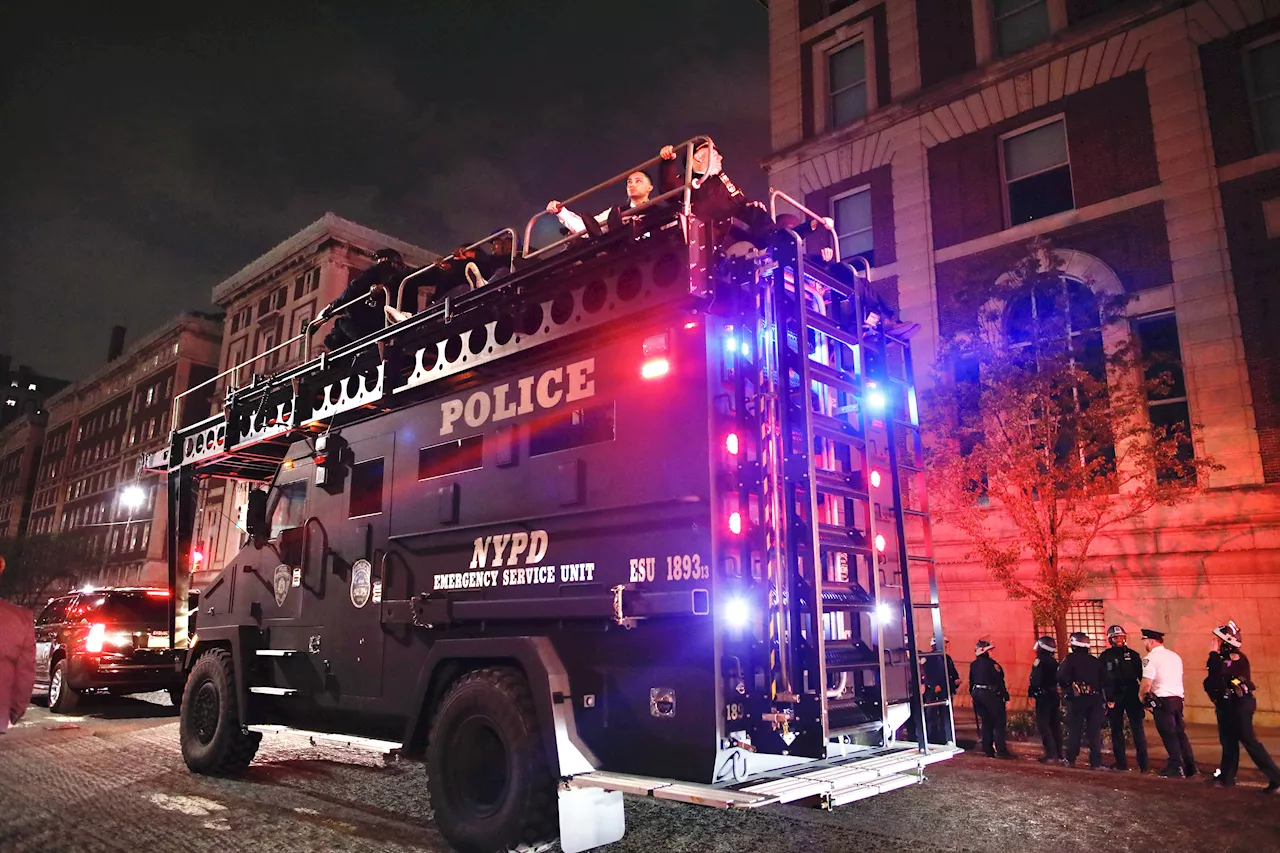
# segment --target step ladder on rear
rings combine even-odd
[[[803,709],[806,695],[821,709],[823,758],[871,747],[888,749],[902,733],[921,755],[928,740],[951,741],[950,696],[934,705],[944,710],[948,730],[927,736],[921,692],[921,657],[915,649],[914,609],[931,609],[935,634],[941,627],[924,485],[924,464],[907,328],[886,323],[885,310],[871,292],[866,271],[834,276],[806,267],[799,246],[793,256],[780,255],[763,288],[762,356],[775,351],[776,364],[762,358],[759,385],[768,404],[760,406],[763,515],[769,543],[766,558],[772,584],[771,677]],[[914,571],[928,584],[927,605],[912,602]],[[769,327],[776,329],[776,343],[769,347]],[[781,606],[794,595],[798,607]]]

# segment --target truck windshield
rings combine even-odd
[[[277,539],[283,530],[301,526],[306,518],[305,509],[307,480],[297,480],[277,486],[275,501],[271,516],[271,531],[270,538]]]

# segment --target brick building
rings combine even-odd
[[[772,185],[835,217],[843,250],[872,260],[878,287],[905,319],[919,323],[918,363],[929,364],[941,337],[975,321],[971,290],[995,279],[1035,236],[1049,236],[1066,261],[1065,275],[1096,289],[1133,294],[1126,330],[1140,346],[1156,342],[1181,352],[1180,392],[1148,407],[1153,423],[1192,423],[1195,449],[1225,466],[1207,477],[1207,495],[1175,510],[1160,509],[1096,547],[1096,582],[1068,619],[1095,634],[1114,621],[1129,627],[1160,626],[1186,661],[1189,715],[1208,722],[1213,714],[1199,685],[1211,627],[1232,617],[1242,627],[1259,689],[1259,725],[1280,720],[1280,580],[1280,240],[1280,1],[1255,0],[770,0]],[[978,636],[992,637],[1017,693],[1025,684],[1036,626],[1025,603],[1008,601],[951,530],[936,528],[945,625],[961,665]]]
[[[217,406],[224,398],[227,384],[250,382],[254,373],[265,374],[296,364],[304,357],[304,341],[300,340],[232,373],[233,369],[303,333],[307,323],[340,294],[352,278],[372,263],[372,254],[384,247],[399,251],[411,268],[432,263],[439,255],[328,213],[213,288],[212,300],[226,316],[218,364],[220,373],[213,399]],[[247,499],[248,485],[219,480],[204,485],[194,540],[205,563],[196,585],[229,560],[242,544],[237,530]],[[311,352],[319,350],[327,325],[311,340]],[[200,416],[210,414],[206,405]]]
[[[42,411],[25,415],[0,429],[0,539],[22,536],[25,532],[45,428],[47,417]]]
[[[68,385],[67,381],[46,376],[25,365],[13,365],[11,356],[0,353],[0,428],[24,416],[41,414],[45,399]]]
[[[165,557],[166,506],[163,483],[154,475],[138,474],[140,455],[162,448],[168,440],[173,396],[215,375],[222,329],[221,318],[191,312],[178,317],[125,350],[122,329],[114,330],[109,362],[93,374],[47,399],[47,420],[26,530],[28,534],[60,534],[72,537],[75,581],[90,584],[167,583],[168,572]]]

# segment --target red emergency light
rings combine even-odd
[[[739,440],[736,433],[729,433],[726,437],[726,450],[732,455],[738,455],[739,451]]]
[[[648,360],[642,364],[641,371],[641,376],[645,379],[655,379],[667,375],[670,371],[670,363],[667,358],[663,357]]]

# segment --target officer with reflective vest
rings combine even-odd
[[[1221,767],[1210,782],[1225,786],[1234,785],[1239,762],[1240,745],[1244,746],[1252,760],[1269,780],[1264,793],[1280,794],[1280,769],[1254,734],[1252,718],[1256,709],[1255,687],[1252,681],[1249,661],[1241,650],[1242,634],[1233,621],[1214,629],[1207,665],[1208,675],[1204,682],[1204,688],[1214,703],[1222,752]]]
[[[1124,725],[1127,717],[1132,732],[1138,767],[1145,774],[1149,769],[1148,749],[1143,724],[1145,713],[1139,693],[1139,687],[1142,677],[1142,658],[1136,651],[1127,646],[1127,634],[1121,625],[1111,625],[1107,633],[1109,648],[1103,651],[1099,657],[1103,667],[1103,686],[1116,770],[1128,771]]]
[[[983,638],[975,644],[975,659],[969,666],[969,688],[979,723],[982,748],[986,757],[1014,758],[1006,743],[1007,702],[1009,698],[1002,667],[989,655],[995,646]]]
[[[1037,728],[1044,748],[1044,755],[1038,760],[1042,763],[1057,763],[1063,759],[1059,688],[1057,677],[1059,666],[1056,656],[1056,641],[1050,636],[1041,636],[1035,644],[1036,658],[1032,666],[1029,681],[1028,694],[1035,702]]]
[[[1083,631],[1070,634],[1070,652],[1059,669],[1058,677],[1067,705],[1068,739],[1066,753],[1063,764],[1073,766],[1080,752],[1082,735],[1088,737],[1090,769],[1104,770],[1101,760],[1101,731],[1103,715],[1103,670],[1101,662],[1090,653],[1090,639]]]

